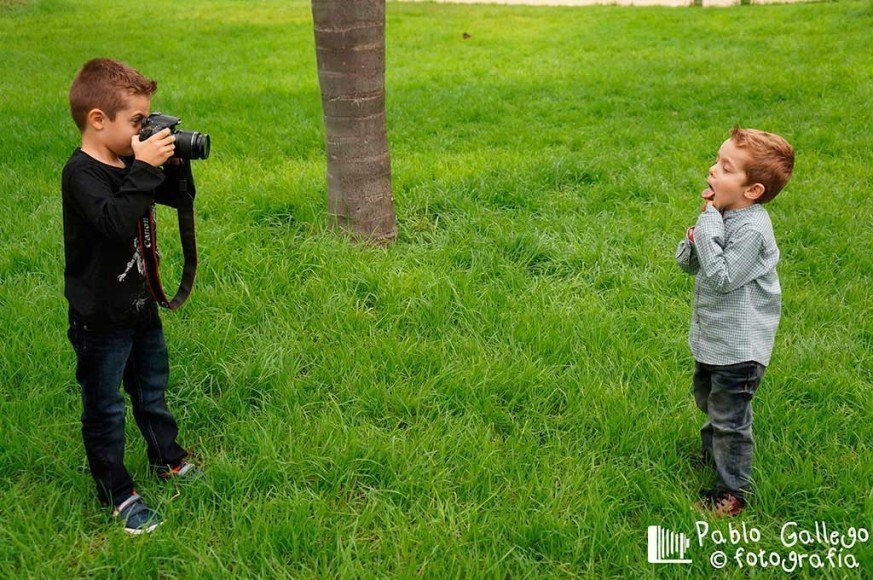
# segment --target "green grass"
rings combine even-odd
[[[756,401],[756,501],[741,521],[761,529],[764,547],[775,550],[783,522],[873,529],[871,326],[873,10],[867,1],[724,9],[510,8],[391,3],[388,26],[388,120],[400,236],[389,250],[353,247],[327,230],[321,112],[308,3],[299,1],[86,2],[44,1],[0,4],[0,347],[0,576],[221,575],[631,576],[679,575],[687,569],[646,564],[645,528],[652,523],[693,534],[692,499],[711,477],[690,467],[702,419],[690,395],[692,361],[686,342],[694,282],[673,263],[674,246],[697,215],[705,171],[733,123],[780,132],[797,148],[796,176],[769,208],[782,254],[783,315],[773,359]],[[121,58],[160,82],[152,108],[181,115],[187,127],[212,134],[213,157],[196,165],[201,268],[193,297],[180,313],[163,316],[171,354],[171,404],[181,424],[183,443],[198,452],[209,477],[178,495],[148,477],[143,442],[129,416],[127,461],[142,493],[165,514],[168,524],[147,538],[131,539],[105,520],[84,467],[73,353],[66,339],[59,173],[79,137],[67,111],[66,93],[77,67],[94,55]],[[174,280],[182,268],[171,213],[161,210],[166,277]],[[692,551],[694,573],[708,577],[710,546]],[[849,551],[870,571],[871,543]]]

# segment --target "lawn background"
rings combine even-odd
[[[867,1],[723,9],[497,7],[388,4],[387,112],[400,236],[389,250],[352,247],[326,230],[322,119],[307,1],[81,2],[0,2],[0,522],[0,576],[257,574],[485,576],[682,574],[687,569],[647,565],[645,535],[650,523],[693,534],[692,499],[710,477],[691,468],[702,418],[690,395],[692,361],[686,342],[694,282],[673,263],[675,245],[696,217],[707,168],[734,123],[779,132],[797,148],[796,175],[769,208],[782,254],[783,315],[773,359],[755,403],[756,500],[741,520],[762,530],[762,547],[778,549],[779,528],[787,521],[873,528],[871,437],[871,238],[873,7]],[[128,413],[128,464],[141,492],[167,519],[151,537],[131,539],[105,520],[84,465],[73,351],[66,340],[60,172],[78,137],[65,97],[78,66],[94,56],[119,57],[160,82],[152,108],[184,117],[184,127],[212,134],[213,156],[196,164],[201,267],[192,300],[178,313],[163,316],[171,357],[170,404],[180,422],[183,440],[201,459],[208,478],[179,494],[149,478],[142,439]],[[182,266],[171,212],[160,211],[167,286],[172,288]],[[708,547],[692,551],[694,573],[709,575]],[[869,545],[851,551],[868,571],[873,561]]]

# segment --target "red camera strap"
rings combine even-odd
[[[140,218],[138,228],[138,242],[145,266],[147,282],[151,293],[159,305],[174,311],[179,309],[189,297],[192,291],[196,275],[198,259],[195,236],[193,202],[187,195],[186,184],[183,180],[180,184],[180,203],[177,209],[179,230],[184,261],[182,277],[176,294],[172,299],[168,299],[161,282],[159,270],[159,257],[155,216],[155,206],[151,205],[146,213]]]

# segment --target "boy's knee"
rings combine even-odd
[[[714,438],[727,438],[743,440],[751,440],[752,436],[752,424],[751,420],[739,421],[729,418],[723,420],[719,420],[710,416],[710,423]]]
[[[82,417],[83,426],[87,425],[92,427],[107,426],[116,426],[124,423],[125,409],[124,398],[120,391],[116,390],[105,396],[86,396],[84,402],[84,407]]]
[[[89,446],[99,448],[105,447],[114,448],[118,445],[122,446],[125,439],[125,418],[124,413],[92,418],[82,418],[82,434],[86,444],[86,448]]]

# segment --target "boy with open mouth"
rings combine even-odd
[[[794,163],[794,149],[780,136],[759,130],[734,128],[729,139],[723,143],[707,180],[708,186],[701,194],[704,201],[696,225],[688,229],[676,252],[677,263],[685,272],[695,275],[695,295],[689,342],[696,363],[693,386],[696,405],[708,418],[701,430],[703,460],[716,468],[715,488],[701,490],[698,509],[720,516],[734,516],[743,511],[751,491],[751,471],[753,450],[751,401],[769,364],[781,312],[781,290],[776,269],[779,255],[770,219],[764,205],[776,197],[791,177]]]

